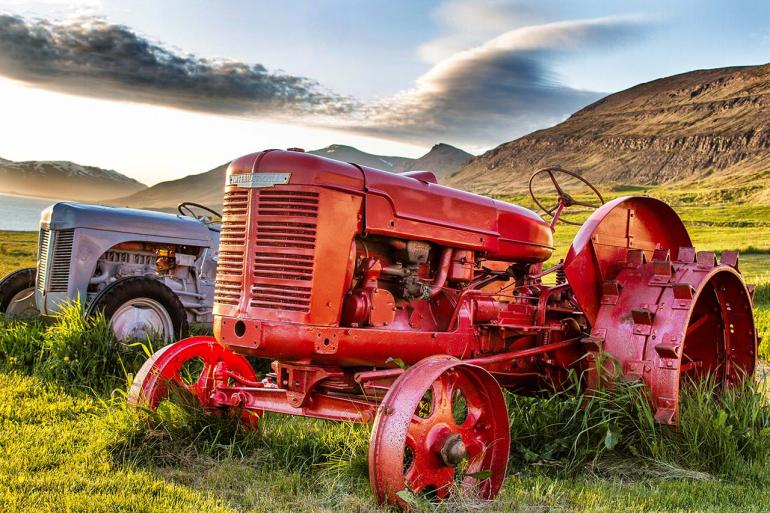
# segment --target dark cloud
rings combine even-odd
[[[604,94],[576,89],[561,84],[553,69],[558,59],[592,48],[607,49],[638,34],[643,26],[643,20],[631,18],[602,18],[604,19],[570,21],[531,26],[509,31],[471,49],[458,52],[439,62],[417,81],[416,87],[369,107],[367,114],[355,128],[364,132],[429,144],[437,140],[482,146],[501,142],[561,121],[575,111],[600,98]]]
[[[284,120],[310,126],[339,129],[427,145],[439,141],[479,147],[488,146],[558,122],[576,110],[601,97],[599,93],[574,89],[562,84],[552,70],[559,59],[590,50],[605,51],[639,34],[645,24],[643,20],[631,18],[610,18],[570,21],[528,26],[509,31],[471,48],[448,55],[417,80],[414,88],[377,101],[364,102],[332,93],[308,78],[268,71],[263,65],[203,58],[172,51],[137,34],[128,28],[97,19],[83,19],[63,24],[0,14],[0,74],[43,87],[79,95],[164,105],[188,110]]]
[[[0,73],[11,78],[72,94],[163,105],[197,111],[232,114],[259,113],[263,115],[296,113],[338,114],[348,111],[352,106],[350,99],[328,92],[311,79],[267,71],[262,65],[210,59],[176,53],[148,40],[124,26],[111,24],[99,19],[83,19],[63,24],[56,24],[41,20],[29,20],[16,16],[0,15]]]

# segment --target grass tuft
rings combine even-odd
[[[48,380],[81,388],[92,389],[99,393],[109,393],[117,387],[122,387],[148,356],[143,348],[159,347],[163,343],[150,340],[135,344],[118,343],[104,315],[84,316],[79,301],[74,301],[63,306],[55,316],[47,320],[41,318],[21,319],[8,319],[0,316],[0,368],[32,374]]]
[[[576,385],[562,392],[538,398],[510,396],[511,433],[512,437],[511,470],[515,472],[537,467],[550,474],[575,475],[585,471],[605,476],[615,473],[619,476],[687,476],[691,479],[703,479],[709,476],[767,480],[770,460],[770,402],[766,384],[748,381],[742,385],[723,389],[711,378],[698,383],[688,383],[683,386],[680,407],[679,427],[671,428],[656,423],[646,387],[636,381],[618,381],[596,392],[583,392]]]

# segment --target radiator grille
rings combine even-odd
[[[49,279],[49,290],[53,292],[67,292],[68,288],[70,271],[70,265],[74,239],[74,230],[62,230],[55,232],[54,243],[53,259],[51,263]]]
[[[37,289],[53,292],[67,292],[69,283],[70,267],[74,238],[74,229],[53,231],[42,229],[40,233],[39,260],[37,278]]]
[[[241,295],[241,284],[247,235],[247,220],[248,212],[249,190],[236,189],[225,193],[223,209],[223,221],[220,233],[220,242],[218,258],[217,277],[215,284],[215,302],[233,305],[238,305]]]
[[[44,291],[45,289],[46,280],[48,268],[48,261],[51,232],[47,229],[41,229],[40,234],[40,238],[38,254],[37,285],[38,290]]]
[[[254,307],[295,311],[309,311],[310,307],[316,237],[319,196],[318,192],[281,190],[262,190],[258,192],[255,250],[252,268],[252,281],[250,305]]]

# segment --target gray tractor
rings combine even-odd
[[[150,336],[159,336],[169,341],[186,336],[190,323],[211,323],[214,283],[216,272],[221,214],[199,204],[183,203],[178,206],[179,215],[151,211],[63,202],[52,205],[41,213],[37,268],[19,269],[0,280],[0,311],[9,316],[20,316],[32,313],[54,315],[63,304],[80,298],[87,315],[102,312],[109,321],[118,340],[140,340]]]

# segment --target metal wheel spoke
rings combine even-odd
[[[417,450],[417,448],[422,446],[427,430],[422,429],[418,432],[415,432],[410,428],[406,435],[405,443],[412,449],[413,453]]]
[[[196,382],[197,389],[200,393],[204,393],[210,388],[210,384],[213,383],[213,374],[215,365],[210,364],[212,363],[205,362],[202,370]]]
[[[463,436],[463,440],[471,462],[475,462],[485,451],[487,447],[487,443],[481,439],[479,434],[474,431],[470,431],[466,436]]]
[[[691,323],[688,327],[686,331],[686,336],[688,336],[704,325],[710,318],[710,314],[704,314],[696,320]]]
[[[418,494],[424,489],[427,484],[424,480],[424,474],[416,469],[416,465],[413,463],[410,467],[405,476],[405,484],[408,489],[414,494]]]
[[[435,381],[433,387],[433,409],[432,416],[437,420],[448,420],[452,418],[452,401],[456,383],[458,378],[456,374],[448,374]]]
[[[470,408],[469,409],[468,415],[464,422],[457,426],[456,431],[460,433],[464,442],[467,436],[468,437],[474,436],[475,431],[480,419],[479,413],[472,412]]]
[[[407,438],[412,440],[415,444],[420,443],[426,438],[427,434],[432,426],[432,422],[428,419],[432,419],[432,415],[428,418],[422,418],[416,415],[414,415],[411,420],[407,434]]]

